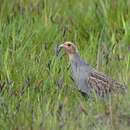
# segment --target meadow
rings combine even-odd
[[[0,0],[0,130],[6,130],[10,129],[15,130],[61,130],[59,129],[68,130],[130,130],[130,94],[129,90],[130,84],[130,8],[130,0]],[[67,55],[66,57],[62,51],[60,57],[56,57],[55,50],[56,45],[65,41],[72,41],[76,43],[80,52],[82,58],[98,70],[105,73],[111,77],[127,85],[128,87],[128,92],[123,96],[119,94],[118,98],[108,100],[105,103],[99,100],[92,100],[85,97],[75,88],[75,85],[71,78],[71,71]]]

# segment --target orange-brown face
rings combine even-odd
[[[65,43],[59,46],[59,47],[63,47],[65,50],[67,54],[72,55],[70,54],[75,54],[76,52],[76,47],[73,43],[69,42],[65,42]]]

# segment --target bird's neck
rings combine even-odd
[[[69,59],[72,66],[75,65],[79,66],[86,65],[90,65],[86,63],[88,62],[86,62],[82,59],[78,53],[76,53],[74,54],[69,55]]]
[[[77,53],[73,53],[75,54],[69,54],[69,58],[70,62],[76,62],[80,60],[80,55]]]

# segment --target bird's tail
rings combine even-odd
[[[126,94],[128,92],[128,88],[127,85],[119,83],[120,82],[115,82],[115,87],[116,87],[118,92],[122,94]]]

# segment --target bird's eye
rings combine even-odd
[[[69,48],[71,45],[72,44],[68,44]]]

